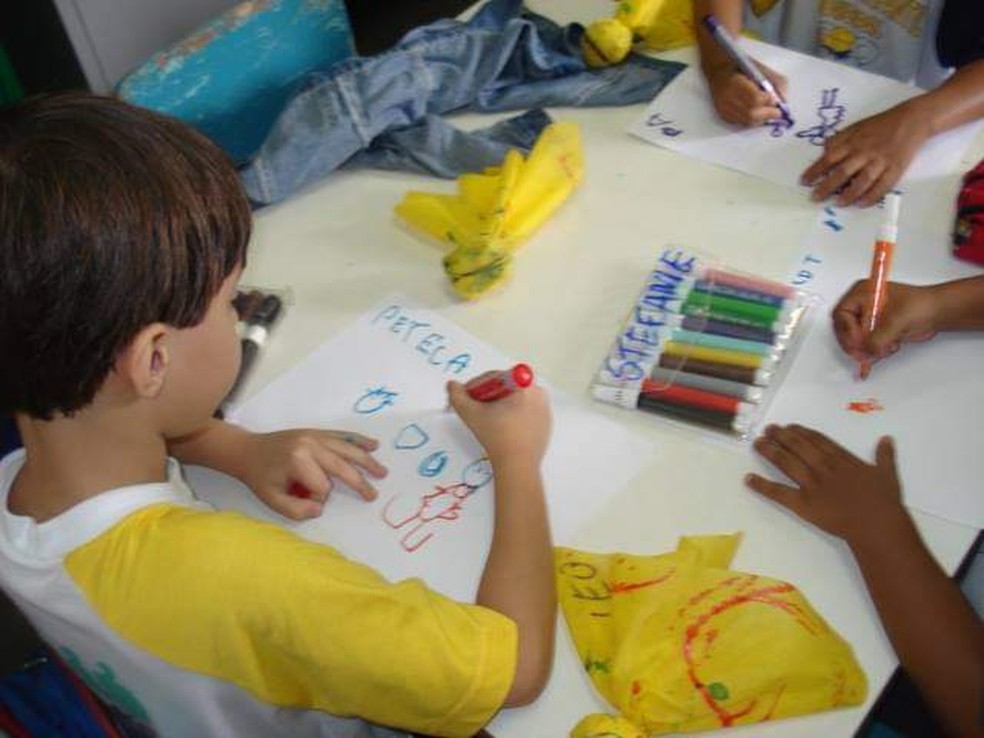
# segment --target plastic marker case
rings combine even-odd
[[[646,277],[642,289],[595,378],[591,393],[597,400],[648,413],[743,440],[751,438],[769,402],[778,389],[802,337],[807,309],[819,302],[815,296],[785,284],[728,268],[701,252],[674,246],[663,251]]]

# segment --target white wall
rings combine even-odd
[[[179,40],[198,26],[236,4],[238,0],[54,0],[90,86],[96,92],[107,92],[125,74],[155,52]]]

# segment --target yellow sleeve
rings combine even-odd
[[[511,686],[516,666],[517,633],[513,621],[487,608],[458,603],[433,591],[417,578],[392,584],[366,566],[350,561],[329,547],[309,542],[284,529],[230,512],[215,512],[158,504],[132,514],[104,534],[69,554],[65,567],[102,618],[123,637],[173,665],[235,683],[263,701],[280,706],[319,709],[338,716],[357,716],[375,723],[430,734],[452,736],[471,736],[497,712]]]

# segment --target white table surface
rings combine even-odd
[[[260,210],[243,284],[290,289],[291,302],[244,391],[247,396],[298,361],[385,296],[397,291],[444,315],[511,356],[527,360],[556,387],[586,399],[590,381],[637,294],[656,253],[666,244],[679,243],[710,250],[735,268],[785,280],[817,210],[805,194],[684,157],[635,139],[624,131],[644,106],[623,108],[552,110],[555,119],[576,121],[581,127],[586,161],[586,180],[563,207],[517,254],[514,275],[506,287],[475,302],[463,303],[452,294],[440,265],[441,249],[402,229],[391,212],[407,189],[452,192],[454,184],[426,177],[369,171],[339,172],[281,204]],[[741,531],[745,534],[732,568],[790,581],[799,587],[830,624],[851,644],[871,683],[864,706],[729,730],[733,736],[849,736],[858,727],[897,663],[846,546],[744,489],[741,478],[753,466],[748,446],[708,442],[703,434],[670,427],[650,416],[597,405],[597,409],[652,441],[654,461],[569,543],[587,549],[656,554],[674,549],[680,535]],[[564,736],[582,715],[607,709],[583,674],[566,628],[560,621],[554,674],[546,691],[532,707],[503,711],[489,728],[499,738]],[[976,529],[915,512],[919,530],[945,570],[953,572],[974,540]],[[531,6],[561,22],[591,20],[611,14],[612,4],[603,0],[544,0]],[[926,208],[949,222],[957,179]],[[464,128],[487,124],[490,118],[471,115],[454,118]],[[983,148],[979,140],[966,161],[976,160]]]

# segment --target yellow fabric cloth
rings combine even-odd
[[[408,192],[395,209],[397,216],[426,234],[452,247],[452,251],[444,257],[444,267],[456,292],[467,299],[477,298],[506,278],[511,268],[512,253],[546,221],[581,181],[584,167],[579,128],[574,123],[554,123],[543,130],[526,160],[518,150],[511,150],[500,166],[477,173],[465,174],[458,178],[458,194],[452,195],[414,191]]]
[[[657,51],[663,51],[690,45],[695,42],[692,0],[620,0],[615,17],[631,29],[634,35],[642,40],[646,48]]]
[[[562,547],[555,550],[556,574],[560,604],[582,662],[594,685],[621,716],[589,716],[572,731],[573,738],[635,738],[666,733],[699,731],[758,722],[862,703],[866,694],[866,680],[848,644],[823,621],[797,589],[788,583],[728,569],[741,537],[736,535],[682,538],[675,552],[652,556],[590,553]]]
[[[433,735],[470,737],[501,707],[514,676],[517,644],[515,623],[492,610],[451,601],[415,579],[390,584],[368,567],[346,559],[329,547],[309,542],[284,529],[234,513],[159,504],[139,510],[67,556],[64,566],[95,610],[120,636],[168,663],[238,685],[266,703],[290,708],[309,708]]]

